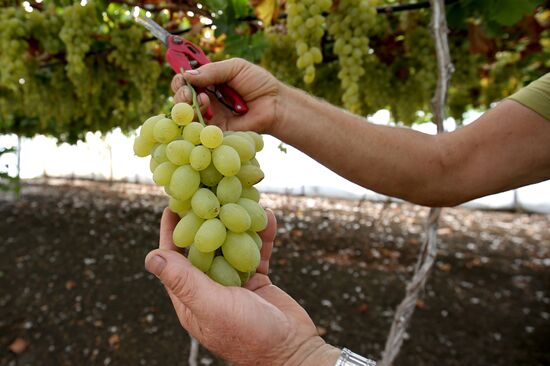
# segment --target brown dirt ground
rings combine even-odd
[[[0,195],[0,365],[185,365],[189,349],[189,337],[179,324],[163,288],[142,266],[147,252],[156,246],[159,218],[167,201],[160,189],[150,186],[79,181],[51,180],[27,182],[19,202]],[[436,268],[418,305],[396,365],[550,365],[550,215],[534,215],[503,212],[486,212],[455,208],[444,210],[439,231],[440,241]],[[280,223],[272,260],[271,275],[273,282],[298,300],[307,310],[328,342],[377,359],[383,347],[395,308],[402,298],[406,282],[410,278],[422,236],[427,208],[406,204],[339,200],[267,194],[262,199],[263,205],[274,210]],[[222,365],[226,364],[201,347],[199,361],[205,365]]]

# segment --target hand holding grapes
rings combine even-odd
[[[161,220],[160,239],[159,249],[155,250],[148,254],[145,261],[146,268],[155,275],[164,283],[182,326],[204,346],[221,357],[237,365],[334,365],[339,353],[338,349],[326,344],[318,335],[315,326],[303,308],[284,292],[272,284],[267,275],[270,257],[276,230],[276,222],[273,213],[268,211],[268,226],[260,235],[262,240],[261,261],[256,274],[242,287],[225,287],[216,283],[195,267],[182,255],[178,251],[172,240],[172,233],[179,219],[177,215],[166,209]]]
[[[277,119],[277,113],[282,83],[265,70],[260,67],[238,58],[204,65],[197,69],[176,75],[171,82],[172,89],[175,94],[175,103],[183,102],[191,103],[192,94],[190,89],[185,86],[186,80],[196,87],[207,87],[217,84],[225,83],[237,91],[243,97],[250,110],[244,115],[235,115],[214,97],[203,93],[198,96],[203,115],[209,105],[213,107],[214,116],[208,123],[217,125],[225,130],[265,132],[269,133]]]

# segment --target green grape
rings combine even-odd
[[[156,122],[153,129],[153,133],[155,140],[160,142],[166,144],[172,141],[177,138],[180,134],[180,130],[177,125],[171,119],[163,118]]]
[[[222,245],[226,239],[227,231],[225,227],[219,219],[215,218],[204,221],[196,233],[194,239],[194,244],[197,249],[202,252],[209,252],[214,251]]]
[[[254,240],[246,233],[234,233],[230,231],[226,234],[226,238],[221,248],[224,257],[230,265],[239,271],[246,272],[255,271],[260,262],[260,253]]]
[[[241,168],[237,174],[238,179],[239,179],[244,187],[250,187],[264,179],[264,173],[260,168],[253,165],[246,165],[241,167]]]
[[[260,200],[260,192],[254,187],[243,187],[241,195],[242,198],[247,198],[252,200],[256,202],[259,202]]]
[[[140,157],[145,157],[149,155],[153,147],[153,143],[150,142],[146,140],[141,136],[137,136],[134,140],[133,148],[135,155],[139,156]]]
[[[167,145],[165,144],[160,144],[155,146],[154,149],[152,153],[152,156],[155,161],[160,164],[161,163],[168,161],[167,154],[166,156],[166,151]]]
[[[243,272],[237,271],[241,281],[241,284],[244,285],[250,278],[253,274],[255,272]]]
[[[150,165],[149,165],[151,173],[154,173],[154,171],[159,164],[155,159],[151,157],[150,161]]]
[[[169,143],[166,147],[165,153],[167,158],[171,162],[176,165],[181,165],[188,164],[191,153],[195,145],[188,141],[184,140],[176,140]]]
[[[253,158],[255,154],[255,144],[246,139],[242,135],[240,136],[236,134],[231,134],[223,138],[223,144],[227,146],[231,146],[232,148],[236,150],[240,158],[241,162],[247,161]]]
[[[217,216],[220,210],[220,203],[218,199],[214,193],[210,190],[206,188],[201,188],[195,192],[191,200],[191,206],[196,215],[204,219],[211,219]]]
[[[251,159],[249,162],[252,166],[253,165],[257,167],[260,168],[260,165],[256,158]]]
[[[227,286],[241,286],[241,282],[240,277],[237,271],[221,256],[216,256],[213,261],[209,270],[207,273],[210,278],[216,282],[222,285]]]
[[[157,142],[155,138],[153,133],[155,124],[160,120],[165,118],[165,114],[158,114],[160,115],[153,116],[147,119],[143,124],[140,130],[140,136],[146,141],[150,141],[151,143],[155,143]]]
[[[322,61],[322,54],[319,48],[317,47],[313,47],[310,49],[310,53],[312,56],[314,64],[315,63],[321,63]]]
[[[213,261],[214,255],[214,251],[204,253],[198,250],[195,245],[191,245],[189,249],[188,256],[188,260],[197,268],[203,272],[207,272],[210,268]]]
[[[220,208],[219,217],[221,221],[225,226],[229,230],[236,233],[246,232],[251,226],[251,220],[250,216],[246,210],[241,206],[235,203],[227,203]]]
[[[250,230],[246,233],[253,239],[257,246],[259,251],[261,251],[263,244],[261,237],[255,232]]]
[[[200,171],[206,169],[210,165],[212,157],[210,150],[204,146],[200,145],[196,145],[191,152],[189,159],[190,164],[195,170]]]
[[[248,132],[240,131],[235,131],[234,134],[238,136],[240,136],[247,140],[253,147],[254,149],[255,147],[255,142],[254,138],[247,133]]]
[[[205,169],[200,171],[201,183],[206,186],[211,187],[213,187],[217,185],[223,177],[218,171],[213,164],[214,163],[210,163],[210,165]]]
[[[222,175],[226,176],[233,176],[237,174],[241,167],[241,163],[239,155],[235,149],[226,145],[222,145],[212,151],[212,159],[213,163],[216,168]]]
[[[176,226],[173,232],[173,241],[176,246],[181,247],[186,247],[192,244],[195,238],[195,236],[204,221],[205,220],[200,218],[191,211],[188,211],[180,220]]]
[[[310,84],[314,81],[315,77],[315,72],[310,70],[314,70],[316,69],[312,68],[314,66],[310,66],[306,68],[306,71],[304,75],[304,81],[306,84]]]
[[[208,148],[213,149],[221,145],[224,138],[222,130],[218,127],[214,125],[209,125],[202,130],[200,134],[200,141],[204,146]]]
[[[256,152],[258,152],[262,150],[264,146],[264,144],[263,137],[259,134],[255,132],[251,131],[247,131],[246,133],[253,138],[255,144],[255,148]]]
[[[192,106],[186,103],[177,103],[172,107],[171,112],[171,116],[173,120],[176,124],[185,126],[189,124],[193,121],[194,115],[194,111]]]
[[[190,209],[191,208],[191,204],[190,200],[182,201],[170,196],[169,203],[169,207],[172,212],[176,213],[181,217],[185,215]]]
[[[220,180],[217,187],[216,194],[221,204],[234,203],[238,201],[241,196],[242,190],[242,185],[240,181],[237,177],[233,176],[231,177],[225,177]]]
[[[158,185],[162,186],[166,186],[170,184],[171,177],[177,166],[169,162],[164,162],[159,164],[154,171],[153,176],[153,181]]]
[[[267,226],[267,216],[263,208],[256,202],[252,200],[246,198],[242,198],[238,200],[238,204],[245,208],[249,214],[251,219],[251,230],[258,232],[264,230]]]
[[[200,174],[196,171],[189,165],[184,165],[179,167],[173,172],[171,180],[169,186],[169,188],[175,198],[185,201],[185,200],[190,199],[199,187],[200,183]]]
[[[203,128],[204,128],[203,125],[197,122],[193,122],[184,127],[183,134],[184,139],[196,145],[200,144],[200,134]]]

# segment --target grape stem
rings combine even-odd
[[[192,106],[195,110],[200,123],[204,126],[206,126],[201,112],[200,109],[198,101],[197,94],[194,88],[191,84],[187,82],[187,86],[191,89],[192,95],[192,99],[193,103]],[[183,67],[181,70],[181,74],[183,75],[184,71]]]

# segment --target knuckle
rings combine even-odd
[[[191,100],[192,98],[192,93],[190,88],[188,88],[190,87],[186,85],[181,88],[183,95],[183,97],[187,100]]]
[[[177,74],[179,75],[176,75],[172,78],[171,85],[172,90],[175,92],[181,87],[182,83],[181,79],[181,75]]]
[[[184,89],[183,88],[179,88],[175,95],[175,100],[177,100],[179,102],[186,102],[187,100]]]

